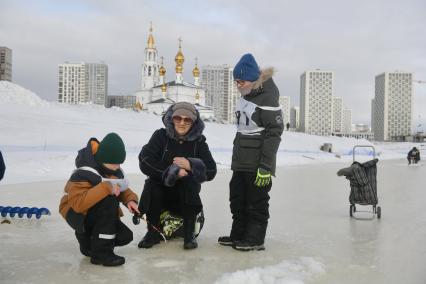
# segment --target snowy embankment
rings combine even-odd
[[[5,178],[2,183],[17,183],[34,181],[57,180],[67,179],[74,167],[74,159],[78,150],[85,146],[90,137],[97,137],[100,141],[108,132],[116,132],[124,139],[128,153],[127,159],[123,167],[128,173],[139,173],[137,157],[142,146],[147,143],[150,137],[155,130],[163,126],[159,116],[116,108],[107,109],[97,105],[68,105],[44,101],[30,91],[10,82],[2,81],[0,85],[0,149],[3,153],[7,168]],[[354,145],[371,145],[369,141],[346,138],[315,136],[292,132],[284,132],[276,161],[279,166],[343,161],[350,162],[352,158],[352,149]],[[210,123],[206,123],[205,136],[215,159],[219,167],[230,168],[232,150],[232,143],[235,132],[235,126]],[[408,143],[386,145],[382,144],[376,147],[376,151],[381,158],[402,158],[412,145]],[[319,147],[325,143],[333,143],[332,153],[321,152]],[[362,149],[361,154],[366,155],[371,155],[371,151]]]

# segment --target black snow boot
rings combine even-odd
[[[194,249],[198,247],[194,232],[195,224],[195,219],[184,219],[184,249]]]
[[[227,246],[233,246],[236,241],[242,240],[244,235],[245,229],[245,220],[241,218],[239,219],[234,217],[233,221],[230,235],[228,236],[222,236],[218,238],[218,242],[220,245]]]
[[[240,251],[244,251],[259,250],[265,250],[264,243],[257,242],[253,242],[242,240],[244,241],[237,241],[233,244],[233,248]]]
[[[160,234],[156,231],[152,230],[148,230],[143,239],[138,243],[138,247],[141,248],[150,248],[159,243],[160,242],[162,238]]]
[[[113,253],[110,254],[99,257],[99,256],[96,257],[92,256],[91,259],[91,263],[93,264],[107,266],[119,266],[124,264],[125,262],[125,258],[117,255]]]
[[[240,241],[236,241],[233,246],[234,249],[242,251],[259,250],[263,250],[265,249],[264,244],[265,234],[266,236],[267,223],[254,223],[252,222],[248,224],[245,238],[244,239]]]
[[[91,263],[100,265],[109,266],[117,266],[121,265],[125,263],[125,258],[114,254],[113,250],[114,248],[114,239],[112,239],[112,235],[105,235],[99,234],[99,237],[93,237],[92,242]]]
[[[237,240],[235,240],[229,236],[221,236],[218,238],[218,242],[220,245],[227,246],[233,246],[235,241]]]
[[[90,257],[91,255],[91,241],[90,236],[89,236],[84,233],[79,233],[76,231],[75,230],[75,235],[79,243],[80,251],[84,256]]]

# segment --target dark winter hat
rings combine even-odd
[[[260,75],[260,71],[259,67],[252,54],[248,53],[248,54],[243,55],[239,61],[234,68],[233,73],[234,80],[241,80],[253,82],[257,80],[259,80],[258,79]]]
[[[103,163],[114,164],[121,164],[125,161],[126,155],[125,146],[122,140],[118,134],[114,133],[108,133],[104,138],[99,145],[98,150],[95,154],[95,158],[97,162],[103,164]]]
[[[190,118],[194,121],[194,123],[197,118],[196,108],[191,103],[185,102],[179,102],[172,106],[172,108],[173,112],[172,117],[179,116],[186,116]]]

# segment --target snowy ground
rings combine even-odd
[[[246,283],[424,283],[426,258],[424,239],[426,232],[426,213],[424,209],[426,175],[424,166],[407,166],[404,160],[380,161],[378,171],[379,204],[382,208],[382,219],[369,219],[370,214],[360,212],[357,216],[365,220],[349,219],[348,193],[349,189],[348,181],[334,173],[347,163],[330,163],[326,165],[306,165],[279,167],[271,194],[271,216],[265,251],[244,253],[216,244],[217,237],[228,232],[231,221],[228,202],[228,183],[231,172],[222,169],[214,181],[204,184],[202,194],[206,216],[206,226],[199,238],[199,248],[193,251],[183,251],[181,239],[161,244],[149,250],[137,249],[137,243],[145,233],[145,227],[132,225],[127,211],[123,219],[134,231],[135,239],[129,246],[116,249],[117,253],[126,257],[126,265],[116,268],[108,268],[91,265],[88,259],[80,254],[72,231],[57,212],[58,203],[66,180],[25,184],[1,185],[2,203],[19,206],[46,206],[52,210],[52,215],[39,220],[10,218],[12,224],[0,224],[0,275],[3,283]],[[143,181],[143,175],[130,175],[135,191],[140,192]]]
[[[127,159],[123,167],[129,175],[134,189],[137,193],[141,192],[144,176],[139,173],[137,155],[154,131],[162,126],[160,117],[116,108],[109,109],[91,105],[65,105],[43,101],[31,92],[9,82],[0,82],[0,145],[7,167],[5,177],[0,183],[1,206],[25,206],[48,207],[53,214],[40,220],[9,218],[12,224],[0,224],[0,283],[7,283],[201,283],[355,283],[424,283],[426,256],[423,244],[426,234],[426,214],[422,209],[426,194],[423,187],[426,181],[425,166],[407,166],[405,158],[409,149],[416,145],[422,152],[422,160],[426,159],[426,144],[400,143],[383,143],[374,145],[379,159],[379,199],[383,209],[383,220],[355,220],[348,217],[348,204],[349,186],[347,180],[335,176],[337,170],[351,163],[353,145],[372,145],[369,141],[334,137],[323,137],[291,132],[284,132],[277,157],[278,170],[271,195],[271,220],[266,244],[267,250],[263,252],[242,253],[216,244],[217,236],[228,233],[231,221],[228,202],[228,187],[233,138],[235,134],[235,126],[207,123],[204,134],[220,170],[215,180],[204,185],[202,193],[207,221],[199,240],[199,250],[183,251],[181,241],[172,241],[149,250],[137,250],[137,243],[145,233],[144,227],[131,225],[129,213],[123,219],[134,230],[135,239],[129,246],[117,249],[117,253],[126,257],[126,265],[118,268],[105,268],[92,265],[79,252],[71,230],[57,212],[58,204],[66,181],[74,168],[74,161],[77,151],[85,145],[90,137],[101,139],[109,132],[118,132],[126,143]],[[371,159],[373,153],[369,149],[357,152],[359,160]],[[333,143],[333,154],[318,150],[323,143]]]

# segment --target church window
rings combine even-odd
[[[151,66],[149,66],[148,69],[148,76],[151,76]]]

